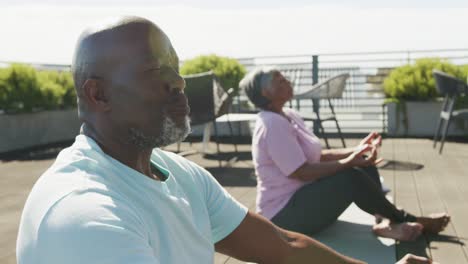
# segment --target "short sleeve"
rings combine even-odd
[[[93,264],[109,263],[118,264],[130,263],[143,264],[155,264],[160,263],[154,254],[143,231],[138,229],[143,225],[132,215],[131,210],[119,203],[117,207],[113,200],[103,201],[97,194],[82,194],[78,196],[71,194],[58,202],[50,209],[43,220],[38,234],[41,247],[39,251],[40,255],[34,263],[51,264],[67,263],[72,264],[84,263]],[[92,200],[99,203],[95,206],[87,206]]]
[[[273,117],[270,119],[266,120],[265,125],[263,139],[265,143],[264,146],[268,154],[275,164],[283,174],[289,176],[307,161],[307,159],[298,141],[294,125],[290,124],[287,120],[281,117]]]
[[[208,171],[200,167],[199,171],[202,175],[203,186],[206,204],[210,220],[213,243],[215,243],[223,239],[238,227],[247,214],[248,210],[246,207],[234,199],[214,178]]]

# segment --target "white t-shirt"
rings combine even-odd
[[[224,238],[234,230],[246,216],[247,209],[231,197],[205,169],[175,154],[156,149],[152,152],[151,164],[167,175],[166,181],[155,181],[134,170],[105,154],[92,139],[83,135],[79,135],[72,146],[60,152],[55,162],[37,181],[28,198],[22,215],[17,242],[17,259],[19,264],[110,263],[137,263],[141,264],[168,263],[214,263],[214,244]]]

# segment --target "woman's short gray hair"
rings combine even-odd
[[[280,72],[275,68],[269,67],[267,68],[258,68],[248,73],[239,83],[239,87],[244,90],[250,101],[257,107],[261,109],[266,109],[271,101],[262,95],[262,90],[267,89],[271,86],[272,80],[275,73]]]

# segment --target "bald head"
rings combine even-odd
[[[141,58],[141,51],[149,51],[154,59],[158,59],[163,64],[173,65],[178,70],[178,58],[168,38],[164,32],[152,22],[146,19],[138,17],[125,17],[85,30],[81,35],[76,46],[72,64],[72,71],[79,101],[83,94],[83,86],[87,79],[115,80],[114,76],[129,67],[144,64],[140,59],[147,60],[150,65],[152,58]],[[84,102],[79,102],[80,110],[84,110],[85,106]]]
[[[72,68],[78,99],[78,107],[80,119],[84,122],[83,133],[92,136],[103,145],[108,141],[131,143],[135,147],[142,149],[150,149],[156,146],[162,146],[179,140],[189,132],[187,99],[183,93],[185,83],[178,71],[178,57],[169,39],[161,29],[151,22],[145,19],[136,17],[127,17],[93,28],[87,29],[79,38],[73,60]]]

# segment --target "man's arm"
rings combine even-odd
[[[342,255],[332,249],[309,237],[298,233],[287,231],[276,226],[265,218],[257,214],[249,212],[239,226],[230,234],[227,237],[215,244],[216,251],[236,258],[245,261],[270,264],[271,263],[285,264],[306,263],[321,263],[325,264],[340,263],[365,263]]]

